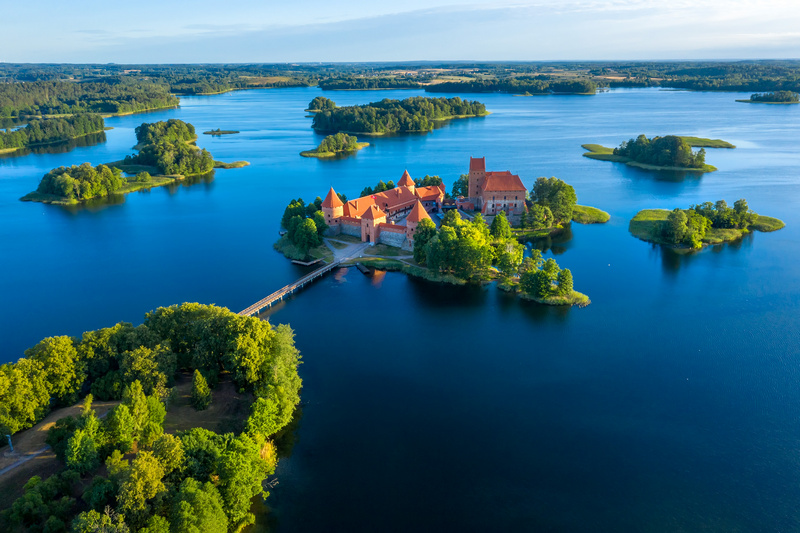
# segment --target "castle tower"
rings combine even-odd
[[[397,185],[398,187],[403,186],[408,187],[413,194],[415,190],[415,184],[413,180],[407,170],[405,170],[402,176]]]
[[[468,177],[469,181],[469,201],[473,202],[476,208],[481,210],[483,202],[483,190],[485,182],[485,177],[486,173],[485,168],[485,157],[479,158],[473,158],[471,157]]]
[[[419,200],[417,201],[409,214],[406,218],[406,234],[409,241],[413,241],[413,237],[416,232],[417,227],[420,222],[425,219],[430,219],[430,217],[425,209]]]
[[[372,244],[377,243],[380,233],[379,225],[386,222],[386,213],[373,204],[364,212],[361,218],[362,242],[368,242]]]
[[[332,186],[325,199],[322,203],[321,208],[325,217],[325,221],[328,226],[333,226],[338,224],[338,220],[343,214],[343,203],[334,190]]]

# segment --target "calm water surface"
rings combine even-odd
[[[241,309],[303,273],[271,249],[283,207],[296,195],[310,201],[331,186],[353,198],[367,184],[398,178],[406,167],[412,175],[439,174],[449,184],[468,168],[468,156],[485,156],[490,170],[513,170],[528,186],[539,176],[558,176],[575,186],[580,203],[601,207],[613,216],[606,226],[573,226],[572,239],[549,252],[574,273],[576,288],[592,297],[589,308],[564,310],[522,303],[492,288],[444,288],[392,274],[367,278],[352,268],[328,277],[270,311],[270,321],[292,323],[303,355],[303,407],[290,456],[280,462],[269,514],[259,516],[259,531],[792,531],[800,528],[799,312],[800,203],[800,110],[792,106],[752,106],[733,102],[748,95],[622,89],[590,97],[530,97],[475,95],[494,113],[488,117],[454,122],[427,135],[378,139],[352,158],[323,162],[296,155],[320,142],[303,110],[319,89],[239,91],[222,96],[183,98],[181,109],[110,119],[106,142],[58,154],[41,153],[0,159],[0,293],[3,297],[0,361],[14,360],[43,336],[83,332],[124,320],[136,323],[153,307],[191,300]],[[133,194],[109,204],[72,209],[18,202],[51,167],[116,160],[130,153],[138,123],[169,118],[187,120],[200,131],[216,128],[241,130],[238,135],[198,139],[218,160],[250,160],[250,168],[217,171],[213,180]],[[756,211],[784,219],[786,229],[681,257],[634,239],[627,232],[628,221],[640,208],[669,208],[725,198],[730,203],[743,196]],[[721,170],[701,177],[658,174],[581,157],[583,143],[614,145],[639,133],[692,135],[724,139],[738,145],[736,150],[708,150],[707,161]],[[341,105],[414,95],[414,91],[326,93]]]

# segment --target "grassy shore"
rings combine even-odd
[[[637,162],[627,157],[613,154],[613,148],[611,148],[596,144],[584,144],[580,146],[590,151],[583,154],[584,157],[605,161],[624,163],[631,166],[648,170],[662,170],[677,171],[700,172],[704,173],[716,171],[717,168],[708,164],[704,164],[702,168],[696,168],[653,165]]]
[[[468,282],[450,274],[442,274],[434,272],[424,267],[407,263],[399,260],[377,257],[373,258],[366,258],[352,259],[345,264],[353,265],[360,262],[362,265],[388,271],[402,272],[408,275],[439,283],[445,283],[453,285],[464,285]]]
[[[366,142],[359,142],[356,149],[351,151],[346,151],[344,150],[336,152],[321,152],[316,149],[307,151],[300,152],[300,155],[304,157],[327,158],[334,157],[338,155],[342,155],[353,154],[362,149],[370,145],[370,143]]]
[[[311,261],[317,259],[321,259],[328,263],[333,262],[333,253],[324,243],[317,247],[310,249],[306,255],[291,242],[287,236],[283,235],[274,243],[273,248],[289,259],[300,261]]]
[[[243,161],[237,161],[230,163],[226,163],[219,161],[214,161],[214,169],[228,169],[241,168],[250,165],[250,162],[242,160]]]
[[[582,224],[590,224],[605,223],[610,220],[610,215],[606,212],[594,207],[589,206],[575,205],[573,209],[572,221]]]
[[[536,302],[541,304],[559,306],[563,305],[570,306],[586,307],[592,302],[587,295],[573,290],[571,294],[566,296],[553,296],[543,299],[521,292],[518,279],[515,278],[502,283],[498,283],[498,288],[503,291],[515,294],[523,300]]]
[[[78,139],[83,137],[104,132],[105,131],[114,129],[110,127],[106,127],[106,128],[99,130],[72,137],[45,142],[41,142],[29,144],[23,147],[8,148],[0,149],[0,154],[12,153],[20,150],[63,143]]]
[[[781,102],[777,101],[773,102],[769,101],[755,101],[748,99],[735,99],[736,102],[744,103],[761,104],[777,105],[792,104],[800,104],[800,102]]]
[[[137,191],[149,189],[171,184],[186,178],[182,175],[174,175],[170,176],[158,175],[154,175],[149,182],[129,182],[111,194],[126,194]],[[74,199],[70,199],[60,196],[41,193],[34,191],[20,198],[21,201],[27,201],[66,206],[71,205],[77,205],[85,201],[93,199],[98,197],[86,198],[82,200]]]
[[[679,136],[690,146],[696,148],[713,148],[734,149],[736,146],[720,139],[712,139],[687,136]]]
[[[0,154],[3,154],[12,153],[23,149],[23,147],[17,147],[13,148],[6,148],[0,149]]]
[[[671,211],[664,209],[645,209],[636,214],[629,224],[629,232],[634,236],[644,241],[674,248],[680,250],[692,250],[689,246],[677,245],[665,241],[662,234],[662,229]],[[703,246],[736,241],[751,230],[726,228],[710,228],[702,242]],[[757,221],[751,226],[752,230],[766,232],[776,231],[784,227],[785,223],[776,218],[759,215]]]
[[[202,134],[215,136],[220,135],[227,135],[236,134],[240,133],[240,131],[232,130],[221,130],[217,129],[219,130],[213,130],[202,132],[204,133]]]

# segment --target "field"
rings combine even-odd
[[[604,223],[610,221],[610,215],[606,212],[594,207],[589,206],[575,205],[573,209],[572,221],[582,224],[589,224]]]

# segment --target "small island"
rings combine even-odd
[[[106,129],[102,116],[98,114],[85,113],[64,117],[31,120],[27,125],[13,131],[0,131],[0,154],[11,153],[27,148],[59,143],[102,132]]]
[[[426,133],[432,131],[436,122],[459,118],[483,117],[489,114],[481,102],[464,100],[458,97],[449,98],[413,97],[402,100],[385,99],[381,101],[357,106],[338,107],[328,99],[325,104],[328,109],[315,109],[316,105],[313,100],[308,109],[316,112],[313,118],[312,129],[322,133],[344,133],[373,136],[402,133]]]
[[[22,197],[21,201],[32,201],[60,205],[73,205],[94,198],[104,197],[113,194],[123,194],[170,184],[188,177],[207,174],[215,168],[239,168],[250,164],[244,160],[229,164],[214,161],[208,150],[197,148],[194,144],[197,137],[193,125],[176,119],[153,123],[144,123],[135,129],[139,154],[127,156],[121,161],[93,166],[88,162],[78,166],[60,167],[45,174],[36,190]],[[122,171],[136,176],[128,178],[122,176]]]
[[[203,132],[203,134],[208,135],[216,136],[227,135],[237,134],[241,132],[237,130],[222,130],[218,128],[216,129]]]
[[[640,211],[630,222],[629,231],[636,237],[645,241],[678,249],[697,250],[704,246],[734,241],[753,230],[764,232],[773,232],[786,226],[780,219],[760,215],[749,209],[746,199],[739,199],[731,209],[723,199],[715,203],[707,202],[684,209],[677,208],[671,211],[663,209],[648,209]]]
[[[716,167],[705,163],[705,148],[720,148],[733,149],[736,145],[717,139],[712,139],[684,136],[675,136],[671,135],[649,139],[644,135],[640,135],[636,138],[626,141],[616,148],[611,148],[596,144],[583,144],[583,148],[590,151],[585,153],[584,157],[605,161],[624,163],[628,165],[648,170],[690,171],[703,173],[717,171]],[[700,147],[699,152],[693,152],[691,147]]]
[[[796,104],[800,103],[800,94],[792,91],[774,91],[776,92],[760,93],[753,93],[749,99],[737,99],[736,102],[749,103],[776,104]]]
[[[336,133],[338,134],[328,136],[320,143],[316,149],[307,151],[300,152],[300,155],[304,157],[329,158],[339,155],[350,154],[357,152],[359,150],[369,146],[369,142],[359,142],[356,136],[348,135],[344,133]]]

